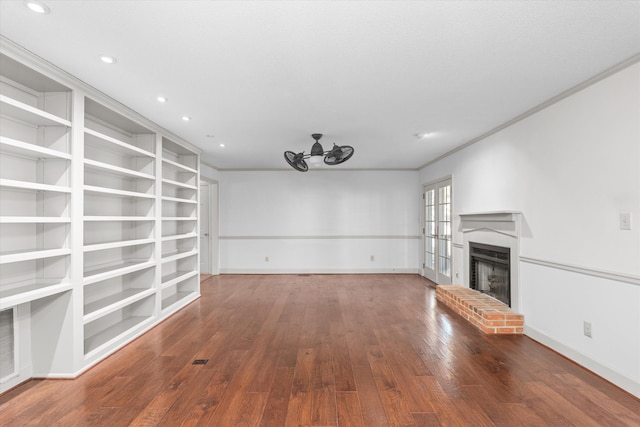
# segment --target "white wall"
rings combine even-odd
[[[640,397],[640,64],[635,64],[485,139],[420,170],[420,183],[426,183],[443,176],[453,175],[454,213],[506,210],[521,210],[524,221],[523,234],[520,244],[520,287],[523,297],[526,333],[579,362]],[[622,211],[632,214],[632,231],[619,230],[619,215]],[[461,247],[454,251],[454,271],[463,271]],[[583,337],[583,323],[586,319],[593,324],[593,338]],[[458,231],[453,242],[462,243],[462,234]]]
[[[413,171],[357,171],[319,170],[302,173],[293,171],[221,171],[219,175],[220,219],[220,273],[383,272],[418,272],[419,218],[419,196],[418,173]]]
[[[206,179],[210,181],[218,181],[219,177],[219,171],[216,169],[206,164],[202,163],[200,165],[200,175],[201,179]]]

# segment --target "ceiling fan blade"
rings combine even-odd
[[[284,157],[288,164],[295,169],[301,172],[305,172],[308,171],[308,166],[304,159],[304,153],[295,153],[291,151],[284,151]]]
[[[337,165],[343,163],[349,159],[354,153],[353,147],[349,146],[338,146],[334,144],[333,148],[327,153],[324,159],[324,163],[328,165]]]

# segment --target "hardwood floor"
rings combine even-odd
[[[75,380],[33,380],[0,397],[0,424],[4,426],[48,425],[73,426],[368,426],[640,426],[640,400],[524,336],[485,336],[435,300],[435,291],[426,279],[413,275],[257,275],[208,277],[201,283],[203,297]],[[209,359],[205,365],[191,364],[196,359]]]

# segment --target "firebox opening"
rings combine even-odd
[[[470,288],[489,295],[495,298],[511,307],[510,276],[510,248],[495,246],[473,242],[469,242],[470,276]]]

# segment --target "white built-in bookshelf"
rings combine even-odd
[[[199,288],[199,275],[193,273],[199,269],[198,248],[198,185],[199,181],[198,166],[198,156],[167,138],[162,138],[161,190],[161,231],[161,311],[170,312],[184,300]]]
[[[2,322],[11,322],[12,336],[0,337],[4,345],[13,346],[14,353],[2,358],[1,392],[31,377],[74,377],[198,297],[200,293],[199,284],[198,212],[199,156],[197,149],[88,86],[4,39],[0,39],[2,65],[0,80],[0,306]]]

